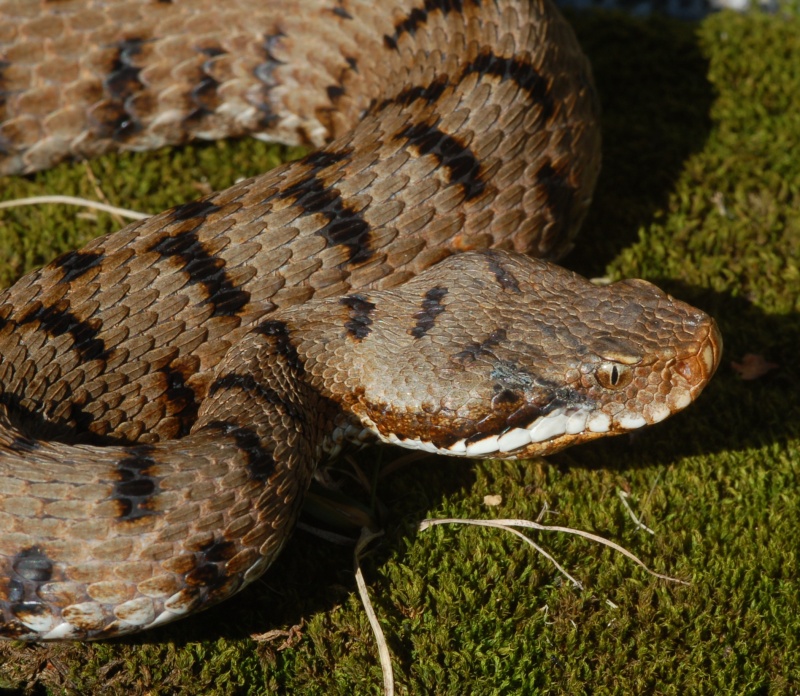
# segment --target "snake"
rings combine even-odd
[[[0,5],[0,175],[25,175],[64,160],[241,135],[311,147],[306,157],[131,224],[30,272],[0,294],[0,637],[28,641],[101,639],[141,631],[196,613],[242,590],[267,570],[290,536],[316,468],[345,448],[380,442],[463,458],[527,459],[662,421],[696,400],[719,364],[722,342],[714,319],[640,279],[597,285],[554,263],[570,249],[590,203],[600,166],[600,109],[590,67],[570,27],[549,0],[151,0],[1,0]]]

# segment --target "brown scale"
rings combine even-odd
[[[600,289],[564,270],[520,255],[556,257],[568,249],[589,204],[599,166],[597,107],[590,69],[570,29],[547,0],[442,0],[350,1],[238,0],[234,2],[63,1],[4,3],[0,9],[0,174],[23,174],[72,158],[243,134],[320,147],[306,158],[132,225],[55,260],[0,295],[0,636],[29,640],[108,637],[136,631],[198,611],[241,589],[264,571],[287,540],[316,464],[342,423],[368,429],[381,439],[477,456],[467,449],[524,431],[536,421],[592,408],[607,414],[608,428],[560,434],[500,453],[508,457],[544,454],[685,408],[706,384],[719,358],[719,337],[711,319],[645,284],[631,281]]]

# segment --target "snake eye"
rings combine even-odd
[[[599,384],[603,387],[610,390],[618,390],[627,386],[631,381],[633,377],[633,372],[630,366],[614,362],[603,362],[597,368],[595,372],[595,376]]]

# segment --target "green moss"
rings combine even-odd
[[[576,28],[593,62],[604,105],[605,159],[603,175],[578,248],[567,263],[590,275],[645,276],[716,315],[727,343],[723,365],[707,393],[688,411],[631,439],[620,438],[570,450],[546,462],[465,464],[431,457],[380,480],[378,494],[387,511],[384,539],[366,561],[365,575],[392,653],[400,693],[785,694],[800,685],[800,599],[797,534],[800,529],[800,457],[797,347],[800,343],[800,157],[800,26],[793,16],[740,16],[722,13],[696,25],[604,15],[577,17]],[[214,694],[304,693],[319,694],[379,693],[381,678],[367,621],[355,598],[350,553],[300,532],[268,574],[240,596],[196,618],[126,640],[93,645],[33,646],[0,644],[0,687],[37,693]],[[90,165],[110,201],[146,210],[160,209],[197,195],[196,181],[216,188],[258,170],[277,158],[275,150],[249,141],[194,147],[164,153],[106,158]],[[48,207],[4,213],[0,218],[1,278],[9,282],[25,270],[116,225],[112,219],[76,220],[74,209]],[[414,531],[423,516],[536,517],[547,504],[546,521],[594,531],[622,543],[657,570],[692,582],[688,587],[656,580],[610,551],[562,534],[536,536],[587,588],[578,592],[519,540],[495,530],[459,527]],[[62,167],[29,180],[3,180],[3,199],[44,192],[95,195],[82,166]],[[743,382],[729,366],[747,353],[761,354],[779,367],[760,379]],[[625,489],[655,536],[636,530],[618,500],[616,489]],[[296,635],[253,639],[258,634],[300,626]],[[490,509],[481,502],[485,494],[501,494],[502,505]],[[371,469],[373,451],[360,458]]]

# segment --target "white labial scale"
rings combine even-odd
[[[623,428],[630,430],[642,427],[647,424],[645,418],[641,415],[629,412],[624,412],[619,416],[617,418],[617,424]]]
[[[373,442],[376,440],[375,434],[371,430],[367,428],[362,428],[356,438],[357,444],[361,444]]]
[[[588,416],[588,412],[584,410],[580,410],[569,416],[566,426],[566,433],[571,434],[577,434],[582,433],[585,429]]]
[[[30,614],[19,619],[22,624],[39,634],[45,634],[50,632],[60,623],[60,619],[51,613],[45,613],[37,615]]]
[[[114,613],[117,618],[126,623],[135,626],[143,626],[151,623],[155,617],[155,610],[153,600],[147,597],[140,597],[118,605],[114,610]]]
[[[76,637],[79,633],[78,628],[71,624],[66,622],[62,622],[42,637],[42,640],[62,640]]]
[[[531,435],[529,430],[520,428],[515,428],[500,436],[498,440],[498,448],[500,452],[508,452],[528,445],[531,441]]]
[[[568,417],[564,415],[562,411],[554,411],[554,412],[542,418],[538,419],[530,430],[531,442],[542,442],[549,439],[563,435],[566,431],[568,421]]]
[[[673,390],[668,397],[668,401],[675,410],[683,409],[691,403],[691,396],[688,391],[681,389],[679,390]]]
[[[601,433],[610,431],[611,421],[609,416],[602,412],[598,411],[591,414],[588,418],[586,424],[586,428],[591,432]]]
[[[430,453],[446,452],[446,450],[441,450],[432,443],[415,439],[401,439],[392,433],[385,438],[384,441],[404,447],[404,448],[418,450]]]
[[[132,624],[122,621],[112,623],[108,628],[116,635],[124,635],[134,633],[143,629],[143,627]]]
[[[344,437],[347,441],[352,442],[360,440],[360,435],[364,430],[351,424],[345,428],[344,433]]]
[[[191,602],[187,600],[186,592],[180,591],[171,596],[163,603],[166,610],[176,615],[183,615],[189,612],[192,607]]]
[[[470,444],[466,446],[466,452],[467,456],[478,456],[491,453],[498,451],[498,437],[495,435]]]
[[[80,630],[88,630],[99,627],[105,623],[105,613],[103,608],[98,602],[83,602],[68,606],[62,612],[62,618],[70,624],[75,626]]]
[[[654,423],[660,422],[661,421],[668,417],[671,413],[670,409],[664,404],[654,404],[649,408],[651,421]]]
[[[166,610],[157,615],[149,625],[150,628],[170,622],[180,617],[182,615],[172,611]]]
[[[461,454],[466,454],[467,450],[466,443],[464,439],[458,441],[452,445],[447,449],[447,452],[458,455]]]

